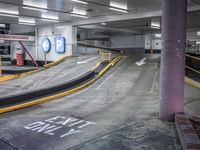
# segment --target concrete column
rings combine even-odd
[[[185,65],[185,53],[186,33],[186,29],[187,7],[187,0],[163,0],[162,11],[163,9],[162,20],[162,28],[163,48],[161,54],[161,91],[160,114],[160,118],[166,120],[170,121],[174,119],[174,114],[180,112],[184,111],[184,87]]]
[[[36,56],[35,54],[36,58],[34,59],[38,60],[38,27],[35,27],[35,48]]]
[[[77,44],[77,27],[72,27],[72,54],[74,57],[77,53],[77,47],[78,49]]]

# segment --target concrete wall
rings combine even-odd
[[[110,41],[104,41],[90,40],[86,40],[84,41],[80,41],[77,43],[83,44],[82,46],[78,46],[77,49],[77,54],[97,54],[98,52],[98,48],[92,48],[88,46],[89,47],[83,45],[86,45],[84,44],[89,45],[100,47],[110,47]]]
[[[111,36],[111,47],[115,49],[125,50],[128,53],[132,53],[130,52],[136,53],[140,52],[143,53],[144,51],[144,36],[142,35],[126,36],[122,36],[118,35],[120,36]]]
[[[141,35],[137,35],[135,36],[111,36],[111,47],[114,48],[144,48],[144,37]]]

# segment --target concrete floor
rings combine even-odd
[[[105,150],[182,150],[176,133],[174,124],[158,120],[159,103],[159,85],[158,81],[159,69],[159,55],[132,55],[121,61],[96,83],[88,88],[76,94],[54,101],[12,112],[0,115],[0,149],[7,150],[12,150],[16,149],[21,150]],[[188,107],[194,102],[200,102],[200,90],[186,85],[186,103],[191,102],[185,106],[187,111],[192,109]],[[135,63],[141,60],[147,57],[146,64],[139,66]],[[196,113],[199,112],[197,108]]]
[[[65,82],[75,78],[87,72],[91,69],[98,63],[99,59],[100,58],[96,55],[85,55],[77,57],[71,58],[60,64],[41,72],[34,74],[33,75],[17,79],[5,82],[0,84],[0,96],[2,97],[7,95],[19,93],[28,91],[42,88]]]

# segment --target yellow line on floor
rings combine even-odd
[[[50,101],[70,95],[80,91],[86,88],[94,83],[101,77],[113,66],[123,57],[120,56],[116,58],[103,69],[97,76],[97,77],[86,83],[76,88],[72,89],[68,91],[57,94],[47,97],[36,100],[13,106],[8,107],[6,108],[2,108],[0,109],[0,113],[3,113],[19,109],[35,105],[46,102]],[[99,63],[96,65],[100,65]]]
[[[0,83],[3,82],[11,80],[20,78],[28,76],[43,70],[46,69],[50,68],[64,61],[69,58],[72,58],[72,56],[66,56],[58,60],[53,62],[46,65],[45,64],[43,68],[41,68],[31,71],[19,74],[13,75],[9,75],[1,76],[0,79]]]

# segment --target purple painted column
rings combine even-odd
[[[187,0],[163,0],[162,9],[163,12],[162,17],[162,30],[163,48],[161,54],[161,91],[160,114],[160,119],[172,121],[174,118],[174,114],[180,112],[184,111],[184,87],[185,65],[185,53],[186,33],[186,29],[187,7]]]

